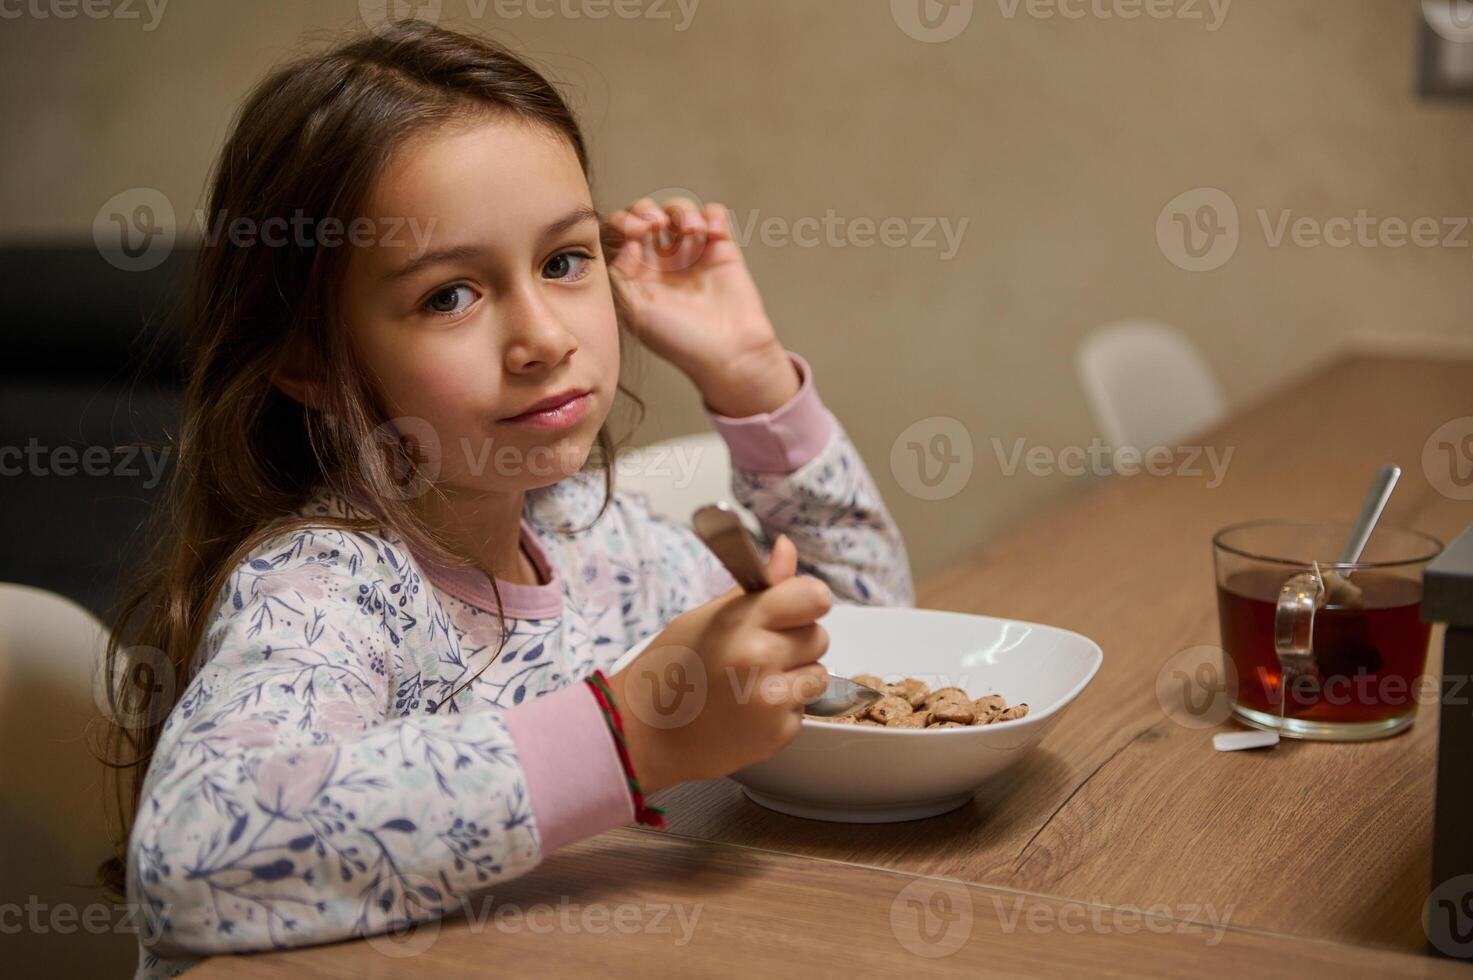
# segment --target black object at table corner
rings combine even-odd
[[[5,355],[0,357],[0,547],[0,581],[39,587],[70,598],[107,623],[124,591],[120,577],[146,549],[146,521],[161,493],[159,481],[173,459],[162,452],[177,426],[182,363],[181,337],[183,292],[197,251],[192,245],[177,244],[156,268],[128,272],[109,262],[90,240],[47,244],[16,243],[0,246],[0,322],[7,326]],[[124,447],[135,444],[154,447],[152,457],[128,450],[109,452],[106,472],[89,472],[78,462],[90,447]],[[73,454],[63,468],[62,446]]]
[[[1473,526],[1468,527],[1424,570],[1422,612],[1424,621],[1446,624],[1440,693],[1441,703],[1437,760],[1433,848],[1429,894],[1422,913],[1430,954],[1473,961],[1473,689],[1473,575]]]

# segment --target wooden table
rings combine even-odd
[[[1383,520],[1449,539],[1473,520],[1473,505],[1438,494],[1422,471],[1422,446],[1439,424],[1473,413],[1473,364],[1352,357],[1237,415],[1196,442],[1232,454],[1220,486],[1190,475],[1111,477],[1068,504],[919,585],[919,606],[1038,620],[1080,631],[1101,643],[1106,662],[1093,683],[1024,767],[987,787],[966,807],[933,819],[892,825],[839,825],[783,816],[748,802],[730,781],[686,784],[657,795],[671,822],[667,833],[625,828],[559,851],[532,875],[495,890],[495,899],[523,909],[539,902],[701,908],[688,943],[651,929],[628,935],[566,927],[540,934],[465,920],[440,924],[428,951],[398,959],[365,942],[267,956],[211,960],[197,975],[243,977],[560,972],[575,970],[680,975],[760,975],[765,971],[1035,975],[1194,976],[1210,970],[1262,976],[1469,976],[1465,965],[1426,957],[1419,913],[1427,892],[1437,707],[1425,704],[1410,732],[1363,745],[1289,742],[1270,752],[1216,754],[1209,728],[1187,727],[1167,718],[1156,697],[1156,676],[1175,653],[1218,642],[1209,538],[1215,529],[1235,521],[1271,516],[1352,518],[1376,465],[1396,461],[1404,475]],[[965,942],[944,958],[929,956],[953,941],[965,922]],[[927,935],[915,932],[928,901]]]
[[[1448,961],[1304,940],[1234,927],[1218,930],[1176,920],[1085,909],[1077,903],[874,868],[632,830],[618,830],[557,852],[532,874],[494,890],[492,906],[473,905],[474,920],[445,921],[426,934],[405,936],[402,958],[381,940],[322,946],[288,953],[213,959],[190,973],[202,980],[298,980],[303,977],[363,980],[392,977],[702,977],[783,978],[796,976],[862,978],[874,976],[1176,978],[1198,980],[1208,971],[1266,978],[1468,977],[1468,968]],[[952,913],[931,947],[917,929],[891,916],[908,914],[907,898],[929,899],[950,899]],[[584,925],[583,911],[591,906],[607,914]],[[622,933],[611,925],[622,910],[630,910]],[[513,910],[498,928],[495,908]],[[960,945],[947,956],[925,955]]]

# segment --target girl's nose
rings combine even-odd
[[[508,338],[505,349],[505,361],[507,370],[515,374],[555,366],[578,349],[577,339],[565,325],[550,304],[533,288],[521,291],[505,308],[505,324]]]

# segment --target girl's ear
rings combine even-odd
[[[281,391],[298,402],[310,408],[320,408],[319,386],[317,382],[297,374],[287,373],[283,368],[278,368],[272,377],[272,383]]]
[[[296,355],[289,349],[279,360],[271,376],[271,381],[274,386],[294,400],[309,408],[320,409],[322,398],[321,380],[303,366],[307,362],[307,358]]]

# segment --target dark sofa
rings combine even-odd
[[[124,271],[109,263],[91,243],[75,246],[0,248],[0,285],[7,335],[0,371],[0,580],[45,588],[75,600],[107,622],[122,590],[119,579],[146,543],[144,522],[172,465],[171,437],[177,430],[180,375],[179,328],[183,284],[195,254],[177,247],[160,266],[144,272]]]

